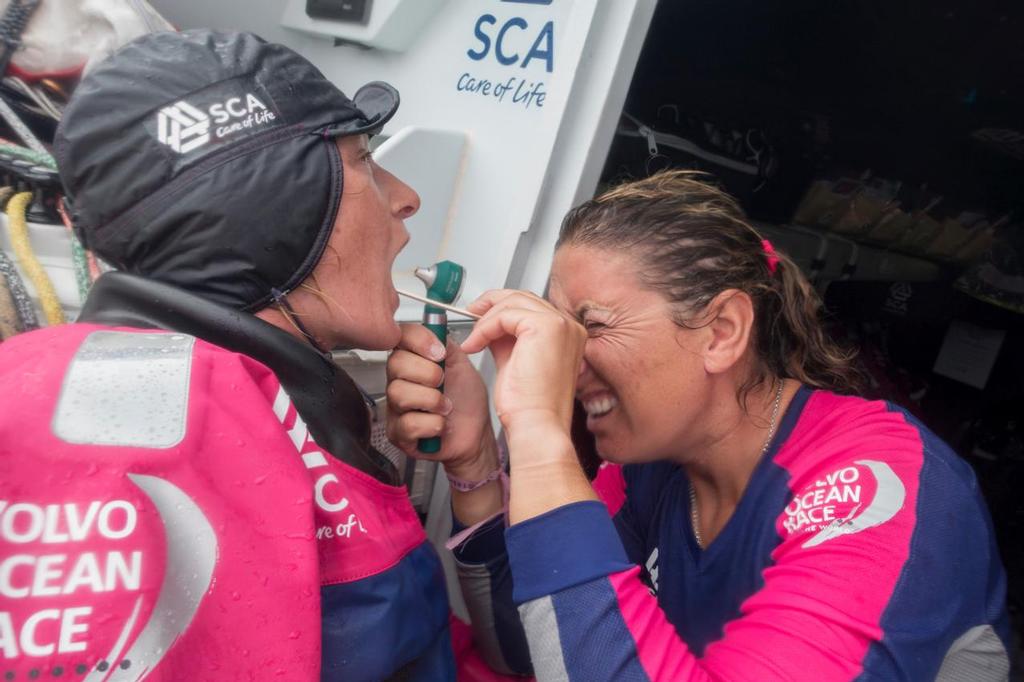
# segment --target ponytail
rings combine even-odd
[[[746,382],[744,393],[761,383],[769,373],[781,378],[791,378],[809,386],[844,394],[851,394],[860,391],[863,376],[854,363],[856,352],[837,343],[828,336],[823,325],[823,303],[817,292],[792,260],[783,254],[776,253],[778,267],[766,286],[756,288],[755,305],[756,328],[754,341],[758,356],[764,367]]]

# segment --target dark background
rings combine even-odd
[[[873,2],[780,0],[662,0],[658,6],[624,110],[657,130],[682,136],[707,148],[707,122],[722,130],[760,128],[775,150],[777,170],[757,192],[749,180],[720,171],[718,180],[737,196],[753,219],[776,224],[787,223],[812,179],[871,174],[900,180],[910,192],[946,197],[938,213],[975,210],[993,217],[1011,213],[1012,223],[1024,222],[1024,3],[991,1]],[[1024,604],[1024,493],[1024,437],[1020,424],[1024,411],[1024,315],[968,296],[953,286],[966,266],[945,264],[935,281],[911,283],[905,312],[893,313],[884,306],[893,286],[902,286],[897,273],[892,282],[837,281],[823,288],[832,332],[860,348],[861,363],[872,379],[867,395],[891,400],[909,408],[974,466],[989,504],[1009,577],[1009,605],[1019,633]],[[932,365],[953,319],[1007,332],[988,384],[983,391],[933,373]],[[642,176],[668,164],[715,170],[677,155],[652,161],[643,140],[616,135],[601,181]],[[985,128],[1003,129],[1020,138],[1016,145],[982,143],[971,134]]]

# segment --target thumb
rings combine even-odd
[[[458,341],[450,334],[447,340],[446,347],[445,364],[448,369],[467,365],[471,365],[468,355],[462,349]]]
[[[495,362],[496,371],[500,374],[509,360],[513,351],[516,341],[515,337],[505,336],[492,342],[488,347]]]

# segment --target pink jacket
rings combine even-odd
[[[258,361],[181,333],[74,324],[23,334],[0,345],[0,673],[28,680],[33,670],[46,680],[61,674],[86,682],[152,680],[381,679],[404,667],[413,679],[443,679],[453,675],[446,600],[440,566],[403,488],[386,485],[332,457],[315,443],[275,375]]]

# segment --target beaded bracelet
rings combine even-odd
[[[498,479],[503,472],[503,468],[499,468],[490,473],[483,479],[475,481],[469,481],[455,477],[449,474],[446,474],[451,487],[456,490],[462,492],[471,492],[493,481]]]
[[[485,478],[475,481],[468,481],[451,475],[445,472],[451,487],[456,490],[462,492],[471,492],[487,484],[500,478],[505,470],[505,465],[507,461],[507,453],[503,443],[500,439],[497,444],[498,450],[498,467],[489,473]]]
[[[505,472],[504,467],[508,459],[507,452],[507,446],[502,437],[498,440],[499,464],[498,468],[481,481],[471,482],[449,476],[449,480],[453,488],[462,491],[473,490],[494,480],[498,480],[502,490],[502,508],[492,515],[453,535],[444,545],[450,550],[454,550],[471,537],[480,529],[498,517],[505,517],[505,526],[508,526],[507,514],[509,505],[510,484],[508,476]]]

